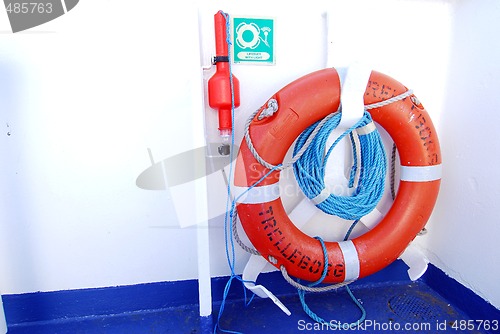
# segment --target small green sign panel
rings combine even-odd
[[[274,19],[254,18],[237,18],[236,16],[233,20],[233,25],[234,29],[233,34],[233,61],[236,63],[271,64],[275,64],[274,45]]]

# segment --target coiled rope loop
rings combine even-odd
[[[375,126],[369,113],[365,111],[362,120],[339,136],[329,148],[326,147],[328,139],[331,133],[338,125],[341,119],[341,113],[336,114],[325,122],[316,134],[303,154],[293,165],[295,176],[299,186],[305,195],[315,203],[317,207],[327,214],[334,215],[347,220],[354,220],[359,219],[372,211],[378,203],[384,192],[385,179],[387,164],[384,147],[380,135]],[[335,146],[348,134],[351,139],[354,163],[351,170],[349,186],[354,187],[355,176],[359,175],[356,188],[352,195],[339,195],[329,192],[325,183],[325,174],[327,161]],[[294,148],[294,156],[299,153],[320,123],[316,122],[304,131],[298,138]],[[358,139],[360,147],[360,160],[358,165],[355,135]],[[353,128],[361,129],[358,133]]]

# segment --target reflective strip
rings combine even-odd
[[[376,127],[373,121],[364,126],[356,129],[356,131],[358,134],[359,135],[366,135],[376,130]]]
[[[255,204],[266,203],[275,200],[280,197],[279,183],[274,183],[274,184],[262,186],[256,186],[252,188],[247,187],[233,186],[231,190],[234,198],[238,203],[249,204]]]
[[[351,240],[346,240],[348,241],[343,241],[338,243],[342,252],[344,258],[345,268],[345,277],[344,281],[346,282],[356,280],[359,276],[360,270],[360,266],[359,257],[356,248]]]
[[[442,166],[440,163],[439,165],[425,166],[401,166],[401,174],[400,178],[402,181],[417,182],[421,182],[432,181],[441,179],[442,170]]]
[[[311,199],[311,201],[317,205],[321,204],[324,201],[330,196],[330,193],[324,188],[317,196]]]

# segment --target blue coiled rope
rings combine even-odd
[[[365,111],[361,120],[341,134],[327,150],[326,144],[331,132],[340,124],[341,113],[334,114],[322,125],[304,153],[293,165],[295,176],[300,188],[309,199],[314,199],[326,189],[325,180],[326,165],[331,153],[336,145],[346,136],[350,136],[353,153],[353,164],[350,175],[349,188],[354,186],[356,173],[359,175],[356,188],[351,196],[343,196],[330,193],[327,197],[323,198],[316,206],[324,212],[348,220],[354,220],[343,240],[348,240],[352,231],[361,218],[372,211],[376,206],[384,193],[385,179],[387,164],[384,147],[379,132],[375,130],[365,133],[358,134],[360,154],[360,160],[358,164],[356,145],[353,132],[354,129],[363,127],[373,122],[369,113]],[[346,286],[348,294],[361,312],[361,316],[357,321],[350,323],[341,323],[327,322],[311,310],[305,300],[306,291],[298,289],[299,297],[304,311],[310,318],[319,323],[329,326],[333,329],[347,329],[355,327],[364,321],[366,317],[366,312],[361,303],[357,300],[348,286]],[[322,124],[318,121],[306,129],[297,140],[293,151],[294,156],[299,152],[315,129]],[[314,237],[319,240],[323,251],[325,267],[322,277],[317,281],[309,284],[310,287],[320,284],[326,276],[328,261],[328,256],[324,242],[320,237]]]
[[[341,113],[336,114],[325,122],[304,153],[293,165],[295,176],[299,186],[308,198],[313,199],[326,189],[325,180],[326,163],[334,147],[348,134],[351,138],[354,163],[351,170],[349,186],[353,187],[356,173],[360,174],[354,194],[347,196],[337,195],[332,193],[316,206],[324,212],[348,220],[357,220],[369,213],[375,208],[384,193],[385,179],[387,164],[385,150],[379,132],[375,130],[368,133],[358,135],[361,156],[358,164],[356,147],[354,139],[353,129],[362,127],[371,123],[372,119],[369,113],[365,111],[361,120],[337,138],[331,146],[327,148],[327,141],[331,133],[339,124],[341,117]],[[298,138],[294,148],[294,155],[301,149],[319,122],[317,122],[305,130]]]

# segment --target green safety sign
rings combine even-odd
[[[271,64],[275,64],[274,41],[274,19],[254,18],[243,18],[235,17],[233,20],[233,25],[234,29],[233,34],[233,61],[236,63]]]

